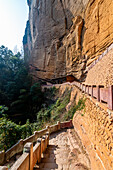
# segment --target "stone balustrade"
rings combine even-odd
[[[44,153],[46,149],[49,144],[49,138],[50,134],[59,131],[61,129],[65,128],[69,128],[73,126],[72,121],[72,120],[68,121],[59,123],[61,122],[59,122],[56,124],[51,126],[47,126],[46,129],[42,129],[44,130],[34,132],[34,134],[28,138],[24,140],[21,140],[11,148],[7,151],[5,153],[3,152],[0,153],[0,163],[3,164],[7,162],[12,157],[16,154],[22,152],[23,150],[23,154],[20,157],[14,164],[11,168],[11,170],[33,170],[34,165],[35,167],[36,162],[40,163],[41,159],[42,152],[43,153]],[[8,168],[4,166],[2,166],[1,165],[0,170],[7,170]],[[33,146],[34,144],[34,148]]]

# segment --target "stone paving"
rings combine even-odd
[[[91,169],[90,166],[90,161],[87,153],[86,152],[84,147],[83,147],[81,142],[78,136],[75,132],[74,129],[68,129],[57,133],[52,134],[50,140],[49,146],[44,155],[40,164],[35,166],[34,170],[57,170],[55,169],[62,170],[87,170]]]

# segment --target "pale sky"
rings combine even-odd
[[[22,45],[22,40],[24,35],[26,24],[28,17],[28,11],[27,0],[0,0],[0,46],[3,45],[7,47],[13,51],[14,48],[17,44],[17,46],[19,50]]]

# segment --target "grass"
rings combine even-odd
[[[65,114],[64,119],[65,120],[67,120],[72,119],[75,113],[75,112],[79,110],[79,111],[85,109],[85,100],[87,99],[81,98],[80,98],[77,105],[76,104],[72,104],[72,105],[69,111]],[[84,114],[81,114],[82,117],[85,113],[84,111]]]

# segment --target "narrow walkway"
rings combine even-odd
[[[48,148],[43,156],[42,160],[40,164],[35,166],[34,170],[57,170],[55,169],[62,170],[87,170],[91,169],[90,166],[90,161],[88,156],[78,136],[74,130],[75,129],[67,129],[51,135],[49,144],[50,144]]]

